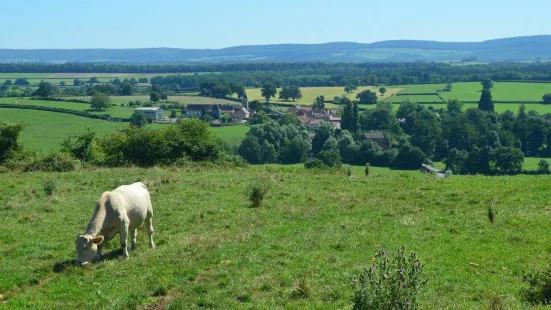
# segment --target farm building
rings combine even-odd
[[[212,104],[189,104],[186,108],[185,117],[190,118],[195,118],[193,117],[199,118],[205,115],[209,115],[215,119],[219,119],[221,116],[221,111],[218,105]]]
[[[379,145],[382,149],[388,149],[389,147],[389,142],[382,132],[369,132],[364,134],[362,137],[362,142],[364,142],[370,140],[374,142]]]
[[[141,107],[136,109],[136,111],[139,111],[144,112],[148,119],[151,119],[155,121],[164,118],[164,110],[159,107]]]

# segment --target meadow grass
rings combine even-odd
[[[215,134],[231,146],[239,146],[245,137],[245,136],[249,129],[249,125],[236,125],[232,126],[213,127],[211,128],[214,134]]]
[[[19,104],[24,105],[43,106],[56,108],[60,108],[79,111],[83,111],[98,115],[109,115],[112,117],[124,118],[128,118],[134,113],[134,108],[130,107],[126,107],[114,106],[106,110],[97,111],[91,108],[90,104],[73,102],[52,101],[42,100],[36,100],[16,98],[0,98],[0,104]]]
[[[178,102],[182,104],[215,104],[222,105],[226,104],[237,105],[240,103],[233,101],[215,98],[182,95],[180,96],[168,96],[168,101],[174,101]],[[111,96],[112,103],[120,105],[122,103],[127,104],[131,101],[140,101],[143,103],[150,102],[150,95],[133,95],[131,96]],[[91,96],[81,96],[77,97],[69,97],[82,100],[90,100]]]
[[[396,103],[400,103],[408,100],[414,102],[431,102],[440,103],[443,101],[436,95],[407,95],[403,96],[394,96],[388,99],[388,102]]]
[[[384,97],[379,92],[379,87],[368,86],[364,87],[359,87],[356,91],[349,94],[345,94],[344,87],[300,87],[303,98],[297,100],[294,103],[304,105],[312,105],[316,97],[324,94],[325,100],[332,100],[336,96],[345,96],[349,98],[354,99],[359,92],[366,90],[370,90],[376,92],[376,93],[380,99],[384,99],[389,98],[402,90],[402,88],[388,87]],[[246,89],[247,94],[249,101],[253,100],[266,101],[261,95],[261,88],[253,88],[251,89]],[[292,103],[292,100],[288,101],[280,100],[278,95],[269,101],[276,103]],[[333,107],[336,105],[328,104],[329,107]],[[278,94],[282,89],[278,88]]]
[[[143,307],[149,305],[179,309],[203,308],[338,309],[351,307],[352,290],[351,279],[370,263],[375,251],[382,247],[392,254],[401,243],[409,250],[415,250],[424,264],[428,282],[418,297],[421,309],[484,309],[497,295],[508,308],[525,309],[518,295],[524,271],[548,266],[550,240],[548,215],[551,205],[547,197],[549,177],[520,175],[512,177],[454,176],[448,179],[438,179],[416,171],[373,170],[368,178],[363,177],[363,167],[358,167],[349,178],[345,171],[316,172],[297,167],[269,166],[237,169],[198,168],[181,169],[104,169],[55,174],[44,173],[4,174],[0,179],[0,215],[5,219],[0,237],[2,264],[0,271],[0,293],[6,301],[0,308],[108,308],[117,309]],[[85,229],[97,200],[103,191],[140,180],[150,188],[155,214],[153,220],[157,249],[148,249],[145,229],[139,229],[137,248],[126,262],[118,257],[118,237],[106,245],[107,261],[80,267],[73,266],[75,237]],[[271,187],[262,207],[251,210],[247,196],[251,185],[260,179],[270,180]],[[40,185],[42,179],[57,179],[57,187],[52,196],[44,194]],[[496,211],[494,225],[487,218],[488,206]],[[308,294],[295,294],[298,287],[307,288]]]
[[[39,150],[44,153],[55,150],[59,150],[61,142],[70,134],[77,134],[84,133],[87,127],[92,128],[98,132],[98,134],[103,134],[124,128],[129,125],[126,123],[119,123],[82,117],[74,115],[45,111],[16,109],[3,109],[0,109],[0,122],[23,123],[25,126],[21,135],[21,142],[27,147]]]

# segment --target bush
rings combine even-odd
[[[406,255],[405,249],[402,245],[393,259],[389,258],[385,250],[381,249],[375,254],[374,263],[369,267],[365,267],[359,276],[354,280],[355,288],[354,302],[353,309],[417,309],[417,297],[421,288],[426,282],[423,275],[423,265],[419,260],[415,252]]]
[[[523,281],[528,283],[528,287],[522,288],[520,294],[522,299],[526,302],[536,305],[540,304],[551,305],[551,264],[546,270],[542,271],[536,271],[527,274],[523,276]]]
[[[270,185],[268,181],[264,179],[260,179],[262,180],[257,180],[252,184],[251,185],[251,189],[249,195],[249,200],[251,203],[250,207],[253,208],[257,208],[261,206],[266,195],[270,187]]]
[[[42,179],[41,182],[42,187],[45,194],[49,196],[52,196],[57,186],[57,182],[55,179],[51,178],[46,178],[48,179]]]
[[[542,174],[548,174],[550,173],[549,164],[546,160],[543,159],[542,158],[538,164],[538,172]]]
[[[340,156],[338,152],[333,150],[329,151],[324,150],[324,151],[319,152],[317,156],[316,157],[329,167],[334,168],[340,168],[342,164]]]
[[[315,169],[315,168],[319,169],[328,168],[328,166],[324,164],[324,162],[317,158],[314,158],[314,159],[307,161],[304,165],[306,169]]]
[[[366,163],[365,166],[365,170],[364,170],[366,178],[368,176],[369,176],[370,171],[370,167],[369,163]]]
[[[0,123],[0,164],[6,161],[12,154],[20,149],[19,141],[19,137],[23,129],[23,124],[8,124]]]
[[[395,169],[409,170],[420,169],[423,162],[425,162],[427,158],[423,151],[418,147],[407,144],[404,144],[400,149],[391,167]]]
[[[27,164],[24,168],[24,172],[40,171],[49,172],[65,172],[74,171],[76,168],[76,162],[73,158],[68,155],[61,153],[53,153],[45,157],[36,159]]]
[[[542,98],[545,104],[551,104],[551,93],[547,93],[549,94],[545,94]]]

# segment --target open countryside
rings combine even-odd
[[[551,1],[527,0],[520,5],[496,0],[466,0],[456,5],[444,2],[390,0],[379,5],[357,0],[342,2],[303,0],[288,7],[283,2],[163,0],[162,5],[126,0],[110,2],[108,7],[97,2],[7,1],[0,26],[3,31],[0,49],[0,309],[86,309],[165,310],[212,309],[286,309],[421,310],[430,309],[533,310],[551,307],[551,34],[546,34]]]

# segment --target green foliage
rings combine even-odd
[[[92,96],[91,103],[91,108],[97,110],[97,111],[102,110],[109,109],[111,106],[111,101],[110,96],[101,92],[97,92]]]
[[[494,104],[492,99],[492,95],[489,89],[483,89],[481,95],[480,101],[478,106],[479,110],[494,112]]]
[[[488,91],[492,88],[494,87],[494,82],[490,79],[484,79],[481,83],[483,87],[483,90],[487,90]]]
[[[287,101],[290,99],[294,100],[302,98],[302,94],[300,89],[296,86],[286,86],[280,91],[279,95],[279,99],[283,99],[283,100]]]
[[[340,156],[338,152],[334,150],[323,150],[316,155],[316,158],[320,160],[327,166],[331,168],[340,168],[342,164],[342,162]]]
[[[418,147],[408,144],[404,144],[400,149],[391,166],[395,169],[403,169],[405,170],[420,169],[422,164],[427,160],[426,156],[422,150]]]
[[[545,104],[551,104],[551,93],[546,93],[548,94],[543,95],[542,99]]]
[[[43,98],[51,97],[52,96],[56,93],[56,89],[51,83],[47,82],[41,81],[38,88],[34,93],[34,95]]]
[[[521,171],[524,160],[524,156],[522,152],[518,148],[510,147],[500,147],[495,149],[492,155],[492,168],[495,172],[502,173],[517,173]]]
[[[345,105],[343,111],[341,122],[341,127],[343,130],[347,130],[353,133],[357,132],[360,128],[360,124],[358,104],[349,100],[349,99],[343,96],[340,100],[340,103]]]
[[[249,107],[252,111],[259,112],[263,110],[263,103],[257,100],[253,100],[249,102]]]
[[[14,152],[20,149],[19,137],[23,129],[23,124],[14,124],[0,123],[0,164],[4,163]]]
[[[379,250],[372,261],[373,263],[368,267],[364,267],[360,275],[354,279],[355,289],[353,310],[357,310],[378,309],[382,310],[403,309],[418,309],[418,303],[417,298],[422,288],[427,282],[423,273],[424,266],[418,258],[416,252],[405,253],[405,248],[401,245],[393,258],[389,257],[384,249]]]
[[[172,118],[177,118],[177,112],[174,110],[172,110],[169,117]]]
[[[152,91],[150,94],[150,101],[154,102],[154,103],[158,102],[161,98],[160,97],[160,93],[155,91]]]
[[[489,221],[493,224],[495,220],[495,217],[496,213],[492,207],[489,207],[488,210],[488,217]]]
[[[131,124],[139,128],[141,128],[147,125],[148,124],[148,120],[146,114],[142,111],[135,110],[130,119],[130,124]]]
[[[254,181],[250,186],[250,190],[249,195],[248,193],[251,208],[256,208],[261,207],[263,203],[266,196],[271,186],[270,181],[264,178],[259,178]]]
[[[47,172],[67,172],[75,170],[77,168],[77,164],[73,158],[70,155],[62,153],[52,153],[44,157],[37,158],[26,164],[23,170],[26,172],[40,171]]]
[[[537,305],[551,305],[551,264],[547,269],[543,270],[535,271],[528,273],[523,276],[523,282],[527,282],[528,286],[521,289],[520,293],[522,300],[530,304]]]
[[[66,152],[70,154],[77,159],[85,162],[89,162],[95,159],[94,145],[94,140],[96,136],[96,132],[91,128],[88,127],[84,133],[79,135],[69,135],[67,139],[62,142],[62,151]]]
[[[538,172],[542,174],[549,174],[550,172],[549,164],[547,160],[543,159],[541,159],[538,164]]]
[[[41,185],[44,192],[47,196],[52,196],[54,192],[57,187],[57,180],[54,178],[45,178],[41,180]]]
[[[316,98],[313,104],[312,108],[316,110],[321,110],[325,108],[325,97],[322,95],[321,95],[317,97]]]
[[[328,168],[328,166],[321,160],[317,158],[314,158],[305,162],[304,167],[307,169],[319,169]]]
[[[121,96],[129,96],[133,94],[134,90],[132,84],[128,83],[125,83],[120,86],[119,91],[118,91]]]
[[[359,103],[362,104],[376,104],[377,102],[377,97],[376,93],[375,93],[370,90],[364,90],[356,95],[356,98],[359,99]]]
[[[365,164],[364,173],[366,177],[369,176],[370,171],[370,167],[369,163],[367,163]]]
[[[379,92],[381,93],[381,95],[385,96],[384,95],[387,91],[388,90],[384,87],[380,87],[382,88],[379,88]]]
[[[262,97],[264,97],[266,101],[266,103],[269,103],[270,98],[275,97],[275,96],[277,93],[277,89],[275,85],[271,83],[266,83],[262,86],[261,93]]]

